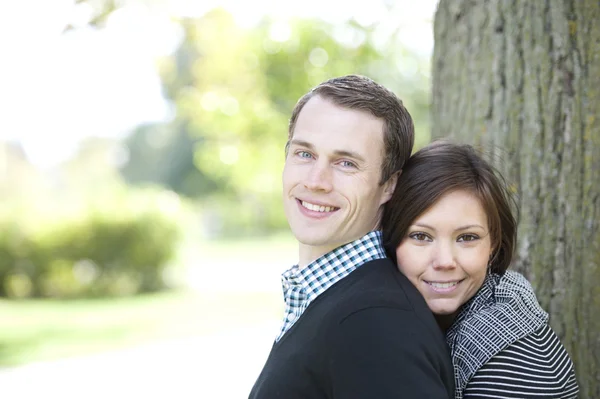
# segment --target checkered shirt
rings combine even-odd
[[[372,231],[361,238],[337,248],[315,260],[304,268],[299,268],[297,264],[282,274],[282,284],[286,308],[282,327],[276,341],[280,339],[293,325],[312,302],[334,284],[349,274],[359,266],[369,261],[386,257],[382,242],[382,235],[380,231]]]

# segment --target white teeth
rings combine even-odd
[[[321,206],[309,203],[305,201],[302,201],[301,203],[303,207],[304,207],[310,210],[318,212],[329,212],[335,209],[334,207],[325,206]]]
[[[429,284],[435,288],[445,289],[450,288],[458,284],[458,282],[439,283],[435,282],[428,282],[428,284]]]

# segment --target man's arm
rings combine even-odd
[[[333,398],[338,399],[396,398],[443,399],[454,396],[454,388],[452,370],[442,369],[449,364],[443,356],[448,356],[443,341],[427,330],[421,320],[411,311],[388,307],[371,307],[353,313],[342,320],[337,329],[331,336],[329,366]]]

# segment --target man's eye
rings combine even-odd
[[[465,235],[461,235],[458,239],[459,242],[471,242],[476,240],[480,238],[476,235],[472,234],[463,234]]]
[[[343,160],[345,161],[341,161],[340,164],[341,166],[351,168],[356,168],[356,164],[352,163],[354,162]]]
[[[312,156],[311,154],[305,151],[298,151],[297,154],[299,157],[304,158],[311,158]]]

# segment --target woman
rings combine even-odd
[[[392,198],[386,206],[382,226],[384,243],[389,256],[397,262],[399,268],[420,291],[446,335],[455,370],[456,398],[576,398],[578,391],[573,365],[566,350],[548,324],[548,315],[540,306],[528,281],[518,273],[507,271],[515,248],[517,224],[511,208],[511,196],[501,176],[469,146],[435,141],[413,155],[403,170]]]

